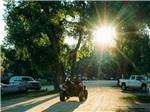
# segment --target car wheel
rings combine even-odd
[[[42,89],[41,88],[41,87],[34,89],[37,90],[37,91]]]
[[[123,89],[121,90],[126,90],[127,89],[126,84],[122,84],[121,88]]]
[[[28,90],[25,86],[22,91],[25,92],[29,91]]]
[[[143,92],[147,92],[147,86],[146,85],[142,85],[142,90]]]
[[[20,88],[20,90],[19,88],[20,92],[27,92],[28,91],[27,87],[23,86],[18,87]]]
[[[60,101],[65,101],[65,96],[64,91],[61,90],[60,93]]]

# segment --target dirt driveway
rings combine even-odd
[[[126,110],[130,108],[134,111],[137,112],[150,112],[150,104],[139,104],[133,105],[135,104],[129,104],[129,103],[122,100],[121,97],[129,95],[129,93],[123,93],[120,88],[116,87],[113,87],[118,83],[115,81],[88,81],[84,82],[87,86],[89,94],[89,95],[88,99],[84,102],[81,103],[79,102],[77,97],[73,97],[68,100],[65,102],[60,102],[59,99],[58,94],[50,95],[47,96],[30,99],[26,98],[9,100],[10,101],[3,101],[2,104],[2,111],[5,112],[50,112],[123,112],[121,111],[126,112]],[[141,110],[139,111],[138,111],[138,107]]]

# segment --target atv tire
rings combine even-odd
[[[80,92],[79,95],[79,100],[81,103],[84,99],[83,98],[83,92]]]
[[[65,101],[65,96],[64,91],[60,91],[60,101]]]
[[[84,90],[84,96],[86,100],[88,96],[88,91],[86,90]]]

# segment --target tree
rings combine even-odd
[[[53,74],[54,86],[57,91],[59,88],[59,83],[58,79],[62,73],[64,76],[64,71],[62,61],[66,57],[62,57],[62,56],[65,52],[66,46],[63,42],[64,38],[64,34],[63,31],[65,30],[64,26],[66,26],[69,21],[65,21],[68,15],[75,17],[80,15],[80,11],[84,6],[84,2],[82,3],[83,7],[81,8],[77,5],[81,4],[78,1],[77,3],[59,2],[36,2],[38,1],[30,2],[20,1],[16,3],[12,1],[7,3],[7,11],[5,15],[5,19],[7,24],[7,32],[8,30],[7,40],[9,44],[13,45],[17,52],[17,55],[21,58],[25,59],[29,57],[32,63],[32,67],[39,71],[39,72]],[[75,30],[72,34],[76,34],[73,38],[78,38],[78,42],[75,48],[71,51],[70,51],[66,52],[69,57],[69,62],[66,63],[71,63],[71,71],[73,71],[77,57],[77,51],[79,50],[84,51],[86,47],[86,45],[84,42],[82,47],[81,45],[81,41],[85,39],[84,35],[82,34],[84,33],[81,26],[83,22],[80,17],[79,21],[77,22],[73,22],[73,26]],[[70,8],[71,12],[67,12]],[[81,53],[80,56],[81,58]],[[68,53],[69,52],[69,56]]]
[[[9,76],[10,72],[12,75],[29,75],[34,77],[35,78],[39,77],[38,76],[38,75],[35,70],[31,68],[31,61],[30,63],[29,59],[24,60],[20,58],[18,58],[16,54],[16,50],[12,47],[10,47],[5,44],[1,45],[1,60],[2,58],[1,64],[2,80],[2,82],[8,83],[8,81],[11,76]],[[34,74],[35,72],[36,74],[36,75]]]
[[[42,73],[53,74],[54,85],[56,90],[60,89],[59,88],[59,83],[58,79],[65,74],[65,69],[69,69],[72,75],[76,75],[76,70],[80,59],[84,58],[91,55],[94,50],[94,46],[92,43],[92,30],[97,24],[106,23],[114,25],[119,33],[118,32],[118,37],[116,40],[116,48],[107,49],[111,53],[111,58],[108,63],[104,63],[104,66],[110,66],[109,70],[114,73],[115,73],[114,69],[118,69],[118,74],[126,74],[136,72],[148,72],[149,63],[146,61],[149,61],[149,39],[144,32],[145,27],[149,27],[149,16],[144,15],[149,15],[149,4],[146,2],[106,2],[75,1],[71,2],[59,1],[56,2],[20,1],[17,2],[11,1],[7,2],[6,9],[5,19],[7,24],[7,28],[8,34],[6,39],[9,44],[13,46],[16,51],[16,55],[21,59],[30,59],[33,68]],[[73,47],[68,45],[63,42],[66,36],[71,37],[77,40],[77,44]],[[104,67],[102,71],[108,73]],[[131,21],[136,20],[134,24]],[[139,50],[138,48],[139,44],[141,46]],[[143,15],[146,18],[141,18]],[[134,57],[136,54],[136,58]],[[101,60],[104,61],[105,59]]]
[[[142,68],[142,66],[148,66],[150,65],[147,63],[144,64],[141,60],[150,59],[148,58],[149,53],[149,49],[148,45],[149,41],[148,35],[144,33],[145,31],[143,30],[147,27],[145,26],[149,26],[149,16],[145,16],[143,19],[143,15],[149,15],[149,9],[150,5],[146,2],[142,2],[138,3],[134,2],[128,2],[122,3],[124,2],[119,2],[114,6],[118,6],[116,7],[110,8],[112,14],[115,14],[116,10],[118,12],[117,10],[120,10],[120,12],[115,19],[116,23],[120,22],[117,25],[117,31],[119,32],[117,40],[117,51],[115,52],[117,57],[116,60],[118,64],[119,72],[119,74],[125,74],[125,75],[134,73],[139,74],[146,73],[149,72],[145,69],[144,71]],[[143,52],[143,47],[141,46],[145,46],[146,44],[145,51],[147,52]],[[147,54],[147,59],[146,57],[142,58],[143,56],[141,55],[146,54]],[[112,5],[114,5],[114,3],[113,2],[109,4]],[[141,63],[143,63],[143,65],[141,66]]]
[[[6,19],[8,35],[7,34],[7,39],[10,44],[14,45],[15,49],[17,49],[18,55],[21,58],[26,58],[30,57],[30,58],[32,62],[32,66],[39,71],[43,73],[45,72],[49,73],[52,72],[54,81],[54,86],[57,91],[59,88],[59,86],[57,78],[61,67],[60,66],[59,56],[60,50],[61,40],[63,28],[62,23],[64,18],[64,14],[63,5],[61,2],[52,2],[54,3],[48,2],[29,2],[21,1],[17,3],[17,4],[13,2],[8,2],[7,5]],[[23,56],[20,55],[23,54]]]

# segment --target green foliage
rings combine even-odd
[[[43,79],[44,80],[39,80],[40,84],[43,86],[47,85],[51,85],[50,81],[45,80]]]
[[[17,54],[16,49],[12,48],[7,48],[7,46],[3,46],[5,45],[1,46],[1,53],[2,57],[0,57],[4,60],[1,62],[1,66],[3,67],[2,74],[13,73],[15,75],[24,75],[26,74],[31,75],[33,74],[29,74],[29,72],[31,69],[31,65],[29,59],[23,60],[17,57]],[[3,82],[3,79],[2,80]]]
[[[25,59],[26,57],[28,58],[30,57],[32,61],[33,67],[41,71],[48,71],[48,65],[55,63],[55,62],[59,60],[57,59],[59,51],[56,49],[59,49],[59,45],[57,45],[61,37],[62,33],[62,25],[60,25],[64,17],[64,12],[62,8],[60,7],[62,6],[61,2],[53,2],[53,4],[50,4],[50,2],[28,2],[22,1],[17,4],[12,2],[8,3],[7,4],[7,11],[8,11],[5,18],[6,18],[8,34],[7,39],[10,43],[14,45],[17,50],[17,54],[20,58]],[[11,6],[11,11],[10,9]]]
[[[148,73],[150,65],[150,39],[143,29],[150,26],[150,18],[149,14],[150,10],[150,5],[146,2],[104,2],[98,1],[94,2],[88,1],[74,1],[72,2],[58,1],[10,1],[6,3],[6,7],[5,20],[7,25],[6,29],[8,33],[7,34],[6,40],[9,45],[14,47],[13,55],[12,59],[16,59],[24,61],[29,61],[32,69],[36,69],[38,72],[45,73],[59,74],[62,63],[65,68],[71,70],[73,75],[75,73],[76,69],[80,69],[76,66],[79,65],[82,69],[83,62],[88,63],[90,59],[86,58],[90,56],[91,60],[89,70],[97,74],[100,64],[96,63],[102,63],[102,70],[103,74],[118,74],[141,73]],[[103,24],[101,23],[107,23],[115,26],[117,30],[116,48],[111,48],[106,50],[110,55],[106,58],[102,58],[97,54],[98,60],[93,60],[93,56],[95,52],[94,46],[92,42],[92,30],[95,26]],[[10,66],[13,61],[8,56],[2,54],[1,60],[5,60],[1,68],[2,70],[6,69]],[[72,37],[77,40],[77,44],[73,46],[70,46],[65,43],[64,42],[65,37]],[[92,65],[96,65],[93,68]]]

